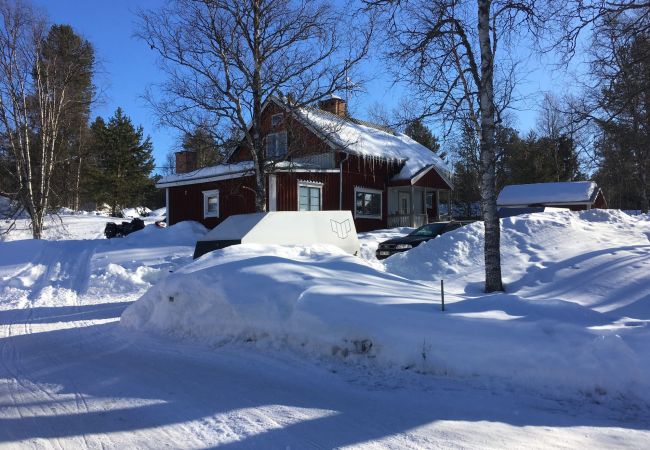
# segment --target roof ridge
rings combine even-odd
[[[304,106],[303,108],[308,109],[317,113],[344,121],[351,122],[360,125],[379,130],[395,136],[399,136],[399,133],[391,128],[390,127],[378,124],[368,121],[350,116],[342,116],[320,108],[315,106]]]

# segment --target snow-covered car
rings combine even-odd
[[[396,253],[407,251],[417,246],[446,232],[454,230],[470,222],[450,221],[444,222],[435,222],[427,224],[418,228],[407,235],[398,238],[394,238],[380,243],[376,252],[377,259],[384,259]]]

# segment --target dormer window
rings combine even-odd
[[[267,135],[266,140],[266,152],[267,158],[275,158],[284,157],[287,153],[287,132],[279,132],[277,133],[272,133]]]
[[[271,116],[271,123],[272,127],[275,127],[282,123],[283,119],[283,115],[282,113],[278,113]]]

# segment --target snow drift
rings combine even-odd
[[[383,366],[465,377],[495,377],[537,388],[579,390],[596,395],[618,392],[650,399],[650,356],[646,350],[650,339],[650,271],[650,223],[645,215],[634,219],[621,213],[597,211],[584,213],[556,212],[504,219],[503,251],[508,294],[480,295],[482,244],[480,224],[474,224],[387,260],[387,270],[423,278],[444,276],[450,283],[448,311],[439,311],[439,292],[428,284],[403,278],[377,269],[332,247],[295,247],[240,245],[208,254],[162,280],[121,315],[124,327],[201,340],[211,344],[240,340],[263,346],[288,346],[313,355],[340,358]]]

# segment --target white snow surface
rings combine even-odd
[[[597,183],[590,181],[582,181],[580,182],[556,182],[529,184],[513,185],[505,186],[498,195],[497,202],[498,206],[516,206],[537,204],[583,202],[589,202],[598,188]]]
[[[150,211],[147,215],[150,217],[160,218],[166,216],[166,207],[162,207],[155,210]]]
[[[121,211],[123,218],[129,219],[146,217],[150,215],[151,211],[148,207],[144,207],[140,206],[140,207],[125,208]]]
[[[647,342],[647,309],[642,299],[649,283],[639,284],[647,271],[648,215],[632,219],[619,212],[539,215],[511,220],[521,238],[522,255],[507,268],[523,265],[509,280],[509,295],[484,296],[476,284],[477,259],[461,263],[467,253],[445,236],[429,244],[429,252],[404,254],[402,263],[430,264],[430,274],[413,267],[408,279],[390,273],[398,263],[373,261],[373,266],[326,247],[298,248],[234,247],[192,262],[193,242],[206,231],[198,224],[184,222],[163,230],[150,226],[123,239],[98,239],[107,218],[76,214],[49,221],[46,234],[57,240],[31,241],[24,230],[12,230],[0,249],[0,447],[5,448],[327,448],[648,448],[650,407],[642,394],[645,387],[626,372],[633,366],[644,372],[646,357],[637,353]],[[552,232],[556,227],[582,241],[564,257],[551,241],[531,239],[526,247],[526,225],[536,235],[546,219]],[[604,296],[585,306],[597,286],[578,303],[569,300],[591,270],[594,280],[603,280]],[[592,357],[577,351],[575,374],[566,372],[564,359],[572,350],[562,347],[553,354],[549,341],[563,347],[582,348],[588,335],[593,337]],[[438,312],[438,282],[431,274],[445,272],[449,310]],[[368,245],[409,230],[383,230],[359,236]],[[438,246],[463,272],[449,275],[434,255]],[[626,388],[611,382],[612,367],[604,367],[605,356],[631,384]],[[556,365],[569,379],[557,385],[544,385]],[[624,308],[597,312],[605,299],[618,297]],[[507,373],[514,364],[503,354],[514,351],[512,358],[524,362],[523,375]],[[491,375],[481,370],[469,376],[464,371],[475,364],[474,357],[486,362]],[[201,298],[178,292],[171,303],[164,287],[182,286]],[[604,374],[596,389],[588,365]],[[526,376],[546,358],[543,374]],[[505,360],[505,368],[494,374],[494,358]],[[496,346],[479,355],[482,338]],[[217,284],[227,273],[240,279],[239,285],[230,281]],[[132,329],[142,319],[153,333]],[[265,299],[261,287],[269,288],[277,297]],[[171,304],[181,315],[176,319],[167,316]],[[156,294],[165,305],[146,304]],[[425,332],[436,340],[415,342]],[[587,382],[573,379],[579,373],[587,374]],[[186,330],[190,322],[205,327]],[[519,338],[523,348],[513,348]],[[536,255],[549,261],[533,261]]]
[[[318,355],[365,354],[374,364],[463,377],[485,376],[502,378],[525,386],[561,391],[608,392],[650,400],[650,328],[650,221],[600,210],[576,214],[567,211],[510,218],[503,221],[503,251],[505,280],[509,288],[506,294],[480,295],[482,252],[482,224],[476,223],[386,260],[387,273],[331,247],[236,246],[208,254],[157,284],[121,316],[125,327],[194,337],[211,344],[232,340],[261,340],[275,346],[289,345]],[[412,278],[435,281],[448,278],[447,312],[439,312],[440,290]]]
[[[387,240],[404,236],[415,230],[415,228],[407,227],[398,227],[391,229],[383,229],[367,232],[359,233],[358,237],[360,244],[360,256],[367,262],[380,270],[384,270],[383,264],[376,257],[376,252],[379,244]]]

